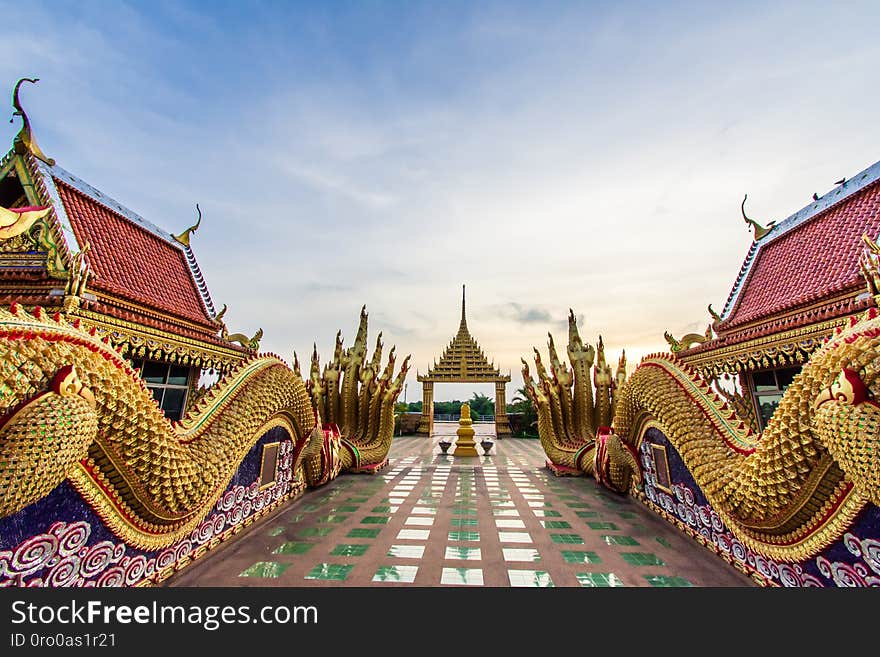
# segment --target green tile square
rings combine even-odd
[[[318,511],[324,507],[324,504],[320,504],[310,503],[312,504],[305,505],[302,509],[303,511],[310,512]]]
[[[644,575],[645,579],[649,582],[652,587],[691,587],[694,585],[685,578],[678,576],[652,575]]]
[[[305,554],[314,547],[314,544],[305,542],[289,541],[284,543],[273,551],[273,554]]]
[[[557,511],[550,509],[552,510],[537,510],[535,515],[540,517],[547,518],[556,518],[561,517],[561,513]]]
[[[276,562],[257,562],[239,574],[239,577],[277,578],[288,568],[293,565]]]
[[[331,580],[338,581],[342,581],[346,580],[350,572],[353,569],[354,565],[331,564],[326,562],[317,564],[303,579]]]
[[[664,537],[656,537],[656,541],[661,545],[667,548],[672,548],[672,544]]]
[[[577,502],[581,499],[581,496],[572,494],[566,494],[564,495],[559,495],[559,498],[565,500],[573,500]]]
[[[573,563],[582,564],[601,563],[601,560],[596,552],[590,551],[568,550],[562,550],[561,553],[563,558],[566,563]]]
[[[620,545],[635,546],[639,545],[638,541],[629,536],[613,535],[604,535],[600,538],[608,545]]]
[[[476,515],[477,513],[476,509],[471,507],[457,507],[452,509],[452,515]]]
[[[454,527],[474,527],[478,525],[478,520],[475,518],[452,518],[450,524]]]
[[[555,520],[542,520],[541,522],[542,526],[546,529],[570,529],[571,525],[567,521]]]
[[[595,521],[589,521],[586,523],[591,529],[598,530],[618,530],[618,526],[613,523],[609,522]]]
[[[633,552],[625,552],[620,555],[628,564],[638,566],[663,566],[666,564],[653,553]]]
[[[372,528],[353,528],[348,532],[347,537],[356,538],[376,538],[379,534],[381,530]]]
[[[316,518],[316,521],[320,523],[330,523],[337,524],[343,522],[350,517],[348,515],[332,514],[327,515]]]
[[[333,556],[363,556],[368,549],[370,545],[360,544],[337,544],[330,553]]]
[[[480,536],[479,532],[471,531],[450,531],[448,534],[448,540],[453,541],[480,541]]]
[[[343,505],[331,508],[332,512],[343,513],[353,513],[358,511],[360,505],[350,505]]]
[[[345,500],[345,502],[356,503],[362,503],[367,502],[369,498],[364,496],[353,496],[355,497],[350,497]]]
[[[361,519],[361,524],[386,524],[390,521],[390,517],[384,516],[368,516]]]
[[[584,539],[580,535],[574,534],[551,534],[551,539],[553,543],[560,544],[584,544]]]
[[[306,516],[305,514],[300,513],[292,516],[288,518],[286,518],[286,522],[291,523],[297,523],[302,521]]]
[[[390,513],[392,507],[388,505],[379,505],[372,508],[371,511],[373,513]]]
[[[272,537],[276,537],[284,532],[284,528],[282,527],[274,527],[267,532],[268,536]]]
[[[625,519],[634,519],[638,517],[638,514],[635,513],[630,511],[619,511],[618,514],[620,518]]]
[[[334,527],[310,527],[308,528],[303,528],[297,532],[297,536],[302,537],[316,537],[325,536],[333,531]]]
[[[598,517],[598,512],[594,511],[576,511],[576,515],[581,518],[594,518]]]
[[[577,578],[582,587],[623,587],[624,585],[618,576],[613,573],[575,573]]]
[[[570,508],[578,509],[581,508],[590,508],[590,504],[583,502],[567,502],[566,505]]]

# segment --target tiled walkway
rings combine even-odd
[[[390,454],[390,466],[377,476],[345,475],[324,487],[313,491],[251,528],[249,532],[169,581],[171,586],[386,586],[390,585],[526,587],[683,586],[750,586],[752,581],[633,501],[607,492],[587,478],[556,478],[543,466],[544,454],[537,440],[508,439],[497,441],[489,456],[461,458],[441,455],[436,438],[431,439],[408,437],[396,438]]]

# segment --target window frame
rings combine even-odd
[[[748,374],[749,389],[756,418],[761,432],[764,431],[770,418],[765,423],[761,410],[760,398],[770,396],[783,396],[788,386],[780,389],[779,382],[778,372],[788,370],[797,370],[792,378],[793,380],[802,370],[803,364],[790,366],[771,368],[750,371]],[[773,374],[775,389],[758,391],[755,381],[755,374],[769,373]]]
[[[158,361],[145,358],[132,359],[132,366],[138,370],[139,376],[147,388],[152,392],[157,389],[162,389],[162,395],[161,401],[157,400],[160,409],[168,420],[174,422],[179,422],[186,413],[187,404],[192,383],[194,368],[177,363],[172,363],[165,361]],[[180,416],[176,418],[169,417],[163,405],[165,398],[165,393],[168,389],[179,390],[183,390],[183,396],[181,404]],[[164,379],[165,383],[158,383],[148,382],[144,377],[144,367],[148,363],[164,366],[165,370]],[[167,382],[170,377],[172,367],[181,367],[187,370],[186,382],[183,384],[171,384]]]

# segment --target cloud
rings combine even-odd
[[[532,306],[527,306],[514,302],[509,302],[505,309],[508,318],[516,322],[523,324],[549,323],[553,322],[553,318],[549,312],[543,308]]]

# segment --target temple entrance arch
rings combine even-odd
[[[461,318],[458,332],[444,351],[439,362],[435,362],[425,375],[417,374],[417,379],[423,387],[422,414],[417,434],[430,436],[433,432],[434,410],[433,400],[435,383],[493,383],[495,387],[495,420],[496,434],[498,439],[511,434],[506,409],[506,385],[511,379],[510,374],[504,375],[489,361],[476,341],[470,334],[466,322],[465,286],[463,284]]]

